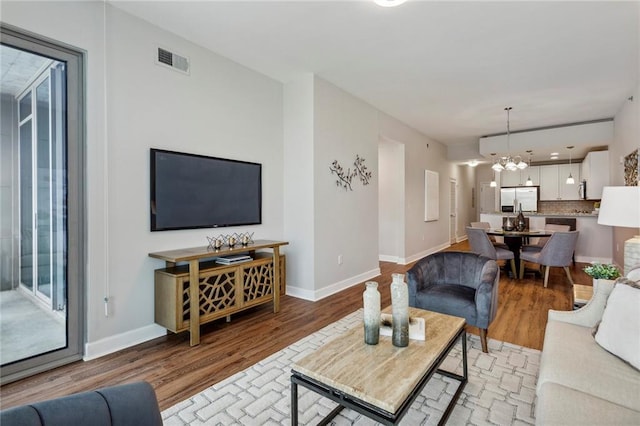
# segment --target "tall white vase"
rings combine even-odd
[[[409,325],[408,302],[408,287],[404,280],[404,274],[392,274],[391,292],[392,304],[392,342],[394,346],[401,347],[406,347],[409,343]]]
[[[364,320],[364,339],[366,344],[375,345],[379,343],[379,337],[381,317],[381,303],[380,294],[377,288],[378,287],[378,283],[374,281],[365,282],[366,288],[363,294]]]

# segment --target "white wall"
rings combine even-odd
[[[397,141],[404,146],[404,232],[401,251],[405,263],[448,245],[448,178],[459,178],[458,167],[447,162],[445,147],[316,76],[305,76],[285,86],[101,2],[2,2],[3,22],[86,51],[87,243],[86,307],[87,311],[87,359],[161,335],[165,330],[153,323],[153,270],[164,265],[148,257],[148,252],[207,244],[204,236],[231,231],[254,231],[256,238],[284,239],[292,242],[285,250],[288,258],[288,287],[306,297],[316,299],[378,275],[378,180],[378,148],[381,137]],[[239,229],[171,231],[153,233],[149,232],[149,150],[153,147],[259,162],[263,164],[263,225]],[[353,180],[353,192],[338,188],[328,166],[335,160],[350,168],[359,154],[373,175],[369,186]],[[440,172],[440,221],[424,223],[424,169]],[[191,58],[191,75],[184,75],[154,64],[157,45]],[[103,298],[109,296],[109,316],[105,318]]]
[[[379,274],[378,255],[378,113],[376,109],[316,76],[314,86],[314,172],[315,190],[314,194],[315,214],[315,288],[320,296],[375,276]],[[342,189],[335,184],[336,175],[330,173],[329,167],[335,159],[346,169],[352,169],[357,155],[365,159],[365,165],[373,173],[369,185],[363,185],[357,177],[352,180],[352,191]],[[342,264],[338,264],[338,255],[342,255]]]
[[[378,186],[379,238],[379,258],[383,261],[397,262],[404,257],[404,214],[405,198],[404,194],[405,156],[404,144],[384,138],[380,138],[378,165],[379,173]]]
[[[404,144],[405,174],[404,191],[405,195],[404,234],[404,253],[400,263],[409,263],[449,245],[449,178],[458,178],[458,167],[447,161],[447,151],[444,145],[434,140],[429,138],[391,116],[380,113],[380,136]],[[440,196],[439,201],[439,221],[424,222],[424,169],[435,171],[439,173]]]
[[[314,163],[313,159],[314,141],[313,131],[314,115],[313,103],[314,93],[314,75],[307,74],[285,85],[284,90],[284,226],[285,240],[291,242],[287,252],[287,293],[295,296],[313,300],[315,296],[314,289],[315,264],[314,259],[314,233],[315,225],[314,182]]]
[[[610,175],[610,182],[612,186],[622,186],[625,184],[624,179],[624,166],[621,159],[640,147],[640,85],[638,85],[633,96],[633,100],[629,100],[625,101],[614,118],[614,142],[609,147]],[[624,243],[627,239],[631,238],[639,233],[638,229],[613,227],[613,260],[617,265],[624,266]]]
[[[153,320],[153,270],[164,264],[147,256],[148,252],[185,247],[206,245],[206,236],[225,232],[252,231],[255,238],[281,239],[283,235],[283,152],[282,85],[275,81],[102,3],[65,2],[23,3],[3,2],[2,21],[87,51],[87,182],[88,262],[86,286],[87,332],[86,356],[90,358],[165,333]],[[173,231],[150,233],[149,228],[149,147],[156,147],[263,163],[263,225],[253,227],[227,228],[222,231],[206,230]],[[187,76],[156,65],[154,60],[157,45],[173,49],[191,59],[191,74]],[[105,318],[103,301],[106,292],[110,299],[110,316]]]

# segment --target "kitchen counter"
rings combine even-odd
[[[576,261],[587,263],[592,262],[611,263],[613,255],[613,228],[609,226],[599,225],[596,220],[599,215],[591,213],[559,213],[555,214],[527,213],[523,212],[526,218],[529,218],[529,225],[530,229],[544,229],[545,223],[545,218],[549,217],[558,218],[576,218],[576,229],[579,233],[578,240],[576,245],[575,256]],[[514,217],[518,213],[505,213],[497,212],[488,214],[484,213],[480,215],[480,221],[490,223],[491,228],[502,228],[502,218],[508,216]]]
[[[549,213],[527,212],[522,211],[525,217],[533,217],[531,216],[540,217],[591,217],[598,218],[598,213]],[[483,213],[483,214],[500,216],[503,217],[509,216],[514,217],[512,216],[517,216],[517,212],[513,213],[497,212],[492,213]]]

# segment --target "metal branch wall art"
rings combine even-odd
[[[355,166],[353,171],[349,168],[345,171],[343,167],[335,160],[331,163],[330,169],[331,173],[337,175],[336,185],[345,189],[346,190],[353,190],[351,183],[354,177],[358,176],[363,185],[368,185],[372,176],[372,172],[368,170],[367,166],[364,163],[365,159],[358,156],[357,154],[356,159],[353,164]]]
[[[335,173],[338,178],[336,181],[336,185],[342,187],[346,190],[353,190],[351,186],[351,182],[353,178],[357,175],[357,171],[355,169],[352,173],[351,169],[349,169],[345,172],[342,166],[338,162],[337,160],[334,160],[331,165],[330,168],[331,173]]]
[[[354,164],[355,167],[361,182],[365,185],[368,185],[370,180],[372,176],[372,172],[369,171],[364,163],[365,159],[358,156],[357,154]]]

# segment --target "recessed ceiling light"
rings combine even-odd
[[[385,7],[393,7],[398,6],[407,1],[405,0],[374,0],[375,3],[380,6]]]
[[[557,156],[560,154],[557,152],[553,152],[549,155],[553,156]]]
[[[552,160],[555,160],[559,158],[558,155],[553,155],[549,158]]]

